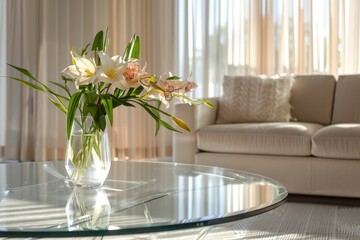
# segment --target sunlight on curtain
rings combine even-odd
[[[1,1],[0,4],[0,76],[5,76],[6,74],[6,64],[5,66],[6,58],[6,1]],[[0,77],[0,159],[2,155],[3,156],[5,141],[5,134],[6,120],[5,116],[6,112],[6,80],[2,77]]]
[[[82,1],[60,0],[53,1],[41,0],[14,0],[8,1],[7,46],[9,50],[7,62],[29,69],[41,81],[61,81],[59,72],[71,63],[70,51],[73,47],[78,50],[90,43],[97,32],[108,27],[111,40],[109,48],[109,55],[122,55],[127,43],[135,32],[141,39],[141,49],[140,62],[143,66],[147,61],[147,70],[159,75],[166,70],[174,71],[173,38],[174,34],[171,16],[173,16],[173,3],[165,0],[157,0],[145,1],[141,0],[107,1],[100,0],[94,1]],[[52,105],[44,95],[24,87],[15,82],[9,82],[7,98],[13,105],[7,109],[7,129],[5,151],[7,157],[23,160],[41,160],[64,159],[66,144],[66,135],[65,131],[66,123],[65,115]],[[162,131],[155,138],[155,123],[146,112],[138,108],[133,109],[123,107],[114,112],[114,124],[110,131],[113,156],[122,159],[139,159],[161,157],[171,156],[171,131]],[[7,73],[13,75],[13,70]]]
[[[179,33],[184,38],[179,43],[180,67],[188,72],[192,72],[194,80],[198,81],[201,89],[197,94],[203,97],[221,95],[222,89],[221,83],[224,75],[257,74],[265,74],[269,75],[286,73],[311,74],[316,73],[339,74],[360,73],[359,47],[360,33],[359,26],[360,18],[358,13],[360,9],[360,2],[356,0],[319,0],[315,1],[307,0],[198,0],[192,0],[182,1],[178,0],[179,18],[177,26]]]

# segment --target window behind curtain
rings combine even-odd
[[[177,29],[181,38],[179,42],[179,68],[191,72],[194,80],[198,82],[201,90],[195,93],[204,97],[220,96],[222,92],[222,80],[224,75],[264,74],[269,75],[286,73],[305,74],[323,73],[336,75],[359,72],[360,66],[359,51],[353,42],[359,39],[360,34],[357,34],[360,20],[357,13],[360,8],[359,0],[315,0],[218,0],[178,0],[178,11],[179,17]],[[356,56],[356,61],[348,61]],[[354,50],[349,50],[351,45]]]
[[[5,76],[6,74],[6,1],[1,1],[0,4],[0,76]],[[2,148],[5,144],[5,131],[6,111],[6,99],[5,95],[6,91],[6,82],[5,78],[1,77],[0,82],[0,158],[2,153]]]

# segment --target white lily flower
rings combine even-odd
[[[72,59],[73,59],[74,65],[69,66],[62,71],[61,73],[63,73],[74,79],[75,79],[76,86],[82,85],[86,85],[90,83],[94,83],[96,79],[96,64],[94,59],[92,58],[87,58],[81,57],[75,53],[76,52],[71,51]]]
[[[159,80],[156,83],[156,89],[153,88],[149,90],[147,94],[151,98],[159,99],[168,109],[169,103],[173,98],[176,98],[182,102],[190,104],[193,102],[187,97],[186,98],[186,93],[196,88],[197,84],[188,80],[181,80],[180,78],[168,79],[173,77],[171,73],[167,73],[160,76]]]
[[[126,82],[123,77],[123,74],[127,66],[127,63],[123,61],[122,60],[120,56],[116,56],[112,57],[112,58],[103,52],[99,52],[98,54],[101,60],[102,64],[103,65],[99,67],[99,72],[98,81],[107,83],[112,84],[121,89],[127,89],[128,87],[127,83]]]

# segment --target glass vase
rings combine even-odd
[[[92,116],[88,116],[84,118],[78,117],[74,120],[70,137],[68,141],[66,155],[65,167],[71,181],[76,185],[84,187],[100,187],[106,179],[110,169],[111,163],[109,142],[106,127],[105,131],[101,131],[94,122]]]
[[[75,187],[72,194],[68,200],[65,208],[66,210],[67,219],[68,227],[69,231],[84,230],[104,230],[108,229],[110,218],[111,206],[106,193],[103,189],[99,188],[89,188]]]

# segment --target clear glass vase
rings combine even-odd
[[[89,188],[75,187],[72,194],[68,200],[65,208],[67,217],[68,228],[70,231],[83,230],[104,230],[108,229],[110,218],[111,206],[106,193],[103,189],[99,188]]]
[[[102,131],[98,128],[96,126],[91,115],[84,118],[76,117],[73,123],[71,134],[67,146],[65,166],[66,170],[71,181],[76,185],[84,187],[100,187],[106,179],[110,169],[111,163],[109,142],[108,139],[107,131]]]

